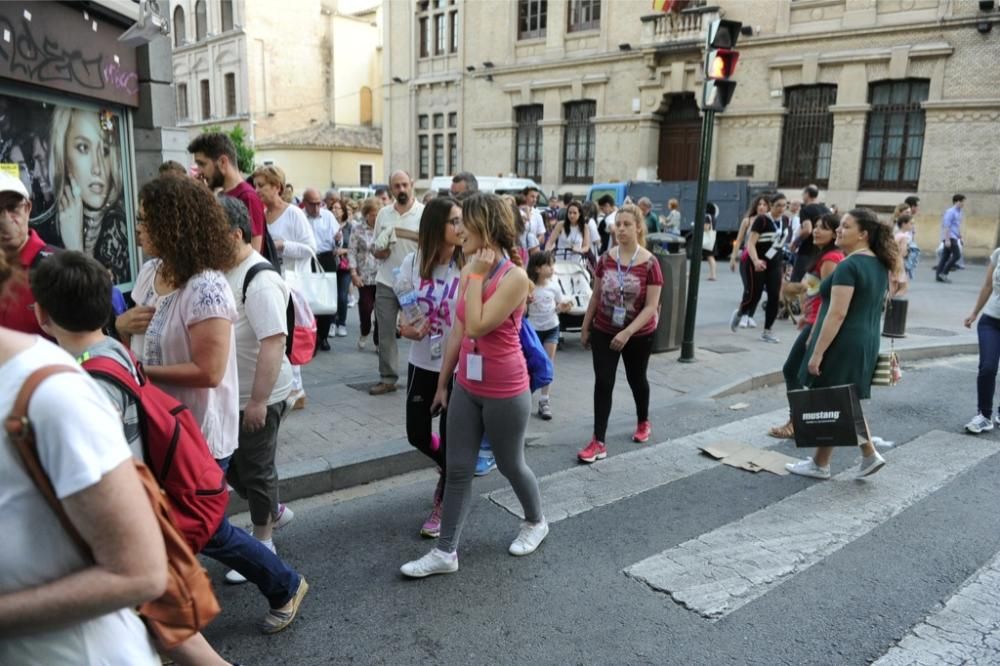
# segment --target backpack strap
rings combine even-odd
[[[47,377],[57,374],[80,371],[76,368],[64,365],[49,365],[38,369],[31,373],[23,384],[15,400],[13,408],[5,422],[5,429],[18,452],[28,474],[70,538],[85,560],[89,561],[93,559],[90,548],[70,520],[55,492],[53,485],[41,463],[32,426],[28,418],[28,406],[35,391]]]
[[[244,279],[242,289],[242,302],[245,303],[247,295],[247,291],[251,281],[260,272],[269,270],[271,271],[278,272],[272,264],[268,262],[259,262],[250,267],[247,272]]]

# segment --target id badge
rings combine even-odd
[[[766,252],[765,257],[769,260],[774,258],[778,253],[778,247],[772,244],[772,247]]]
[[[483,358],[480,354],[470,353],[467,355],[466,374],[467,378],[472,381],[483,381]]]
[[[435,334],[430,337],[430,354],[432,360],[440,360],[442,357],[442,342],[443,336],[440,334]]]
[[[626,308],[623,306],[615,306],[613,310],[612,321],[615,326],[623,327],[625,324],[626,312]]]

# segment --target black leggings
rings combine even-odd
[[[440,447],[434,452],[431,447],[432,439],[433,417],[431,413],[431,405],[435,396],[440,373],[428,370],[409,364],[407,381],[406,420],[407,437],[410,444],[430,458],[444,471],[446,467],[446,418],[441,418],[439,427],[440,437]]]
[[[763,293],[766,287],[768,300],[765,311],[765,329],[770,330],[777,317],[780,301],[780,294],[782,281],[783,259],[780,255],[772,259],[764,259],[767,266],[764,271],[759,272],[755,270],[752,261],[749,256],[741,262],[740,269],[744,284],[744,291],[739,310],[740,315],[749,315],[756,310]]]
[[[620,352],[611,349],[610,344],[615,336],[596,329],[591,330],[591,346],[595,377],[594,396],[594,439],[604,442],[612,406],[612,400],[619,358],[624,360],[626,377],[632,392],[636,407],[637,419],[640,422],[648,420],[650,390],[646,374],[652,347],[652,335],[631,338]]]

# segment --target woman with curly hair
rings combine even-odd
[[[874,212],[865,208],[856,208],[844,215],[837,231],[837,245],[846,257],[820,285],[822,305],[810,338],[799,374],[801,383],[807,388],[820,388],[854,384],[861,399],[868,399],[880,345],[880,323],[890,279],[899,269],[899,251],[890,225],[880,222]],[[785,466],[793,474],[822,479],[830,479],[830,463],[833,447],[819,447],[813,457]],[[870,436],[861,447],[863,456],[857,472],[857,478],[873,475],[884,466],[885,461],[875,449]]]

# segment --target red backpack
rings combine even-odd
[[[141,366],[130,353],[139,381],[118,361],[107,357],[88,358],[81,365],[93,377],[110,381],[137,403],[144,461],[170,500],[176,525],[194,552],[200,552],[217,530],[224,516],[228,503],[228,493],[224,473],[213,457],[199,425],[187,407],[149,381],[143,373]]]

